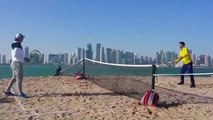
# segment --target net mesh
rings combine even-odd
[[[85,73],[89,75],[89,80],[103,88],[107,89],[114,92],[138,99],[139,99],[143,96],[146,91],[151,89],[152,67],[152,65],[135,65],[117,64],[105,63],[88,59],[86,59],[85,62]]]
[[[85,59],[85,72],[91,76],[151,76],[152,69],[152,65],[133,65],[117,64],[105,63],[93,60],[87,59]]]
[[[139,99],[143,96],[146,91],[151,89],[152,67],[152,65],[133,65],[119,64],[105,63],[85,58],[85,61],[81,60],[76,63],[77,64],[71,65],[61,71],[63,75],[68,76],[73,76],[75,73],[80,71],[82,74],[83,70],[83,62],[85,66],[85,75],[89,78],[87,79],[101,87],[120,94],[126,95]]]
[[[105,63],[88,59],[83,60],[85,61],[82,60],[78,62],[74,65],[70,66],[63,70],[63,74],[66,75],[72,75],[77,72],[82,71],[83,66],[83,62],[85,66],[85,73],[88,77],[88,81],[89,80],[94,83],[101,87],[120,94],[135,98],[139,100],[140,100],[147,90],[150,90],[152,87],[152,65],[133,65],[117,64]],[[188,103],[192,104],[203,103],[210,104],[208,103],[213,103],[213,98],[209,97],[206,97],[188,93],[178,91],[160,87],[159,86],[155,86],[155,91],[159,93],[160,97],[160,102],[159,107],[170,107]],[[165,72],[161,72],[161,68],[157,68],[160,74]]]

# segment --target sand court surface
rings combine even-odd
[[[155,89],[159,91],[161,104],[155,109],[145,107],[137,105],[140,94],[136,97],[132,97],[131,94],[125,95],[118,94],[99,86],[92,81],[86,80],[76,80],[71,77],[38,77],[34,78],[25,78],[24,83],[24,90],[31,98],[25,99],[14,96],[10,97],[5,97],[4,92],[9,80],[4,80],[0,81],[0,119],[7,120],[7,119],[34,120],[56,120],[60,119],[65,120],[92,120],[96,119],[105,120],[141,120],[195,120],[213,120],[213,78],[209,77],[200,78],[197,81],[197,88],[189,89],[189,80],[186,80],[186,84],[182,86],[177,86],[178,78],[174,77],[159,77],[156,83],[157,87]],[[168,90],[173,90],[172,92],[168,92]],[[143,80],[139,78],[139,82]],[[124,85],[128,87],[132,85]],[[130,90],[129,88],[123,88]]]

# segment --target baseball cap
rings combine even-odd
[[[15,37],[17,40],[17,38],[26,37],[20,33],[17,33]]]

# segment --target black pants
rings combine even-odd
[[[188,73],[193,73],[193,63],[191,62],[187,64],[185,64],[183,65],[181,70],[181,74],[183,74],[187,72],[188,70]],[[191,85],[195,85],[194,76],[192,75],[190,75]],[[181,75],[180,78],[182,83],[184,83],[184,75]]]

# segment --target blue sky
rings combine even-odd
[[[74,52],[76,47],[86,47],[86,43],[92,43],[95,50],[95,43],[102,43],[103,46],[113,48],[137,52],[141,55],[155,56],[155,52],[161,49],[172,51],[178,51],[178,43],[180,40],[184,40],[189,48],[196,54],[205,54],[207,53],[213,56],[213,0],[0,0],[0,52],[9,55],[10,53],[10,44],[13,42],[15,34],[20,32],[27,36],[23,45],[24,46],[29,46],[31,50],[33,49],[37,49],[46,54],[49,53],[57,53]]]

